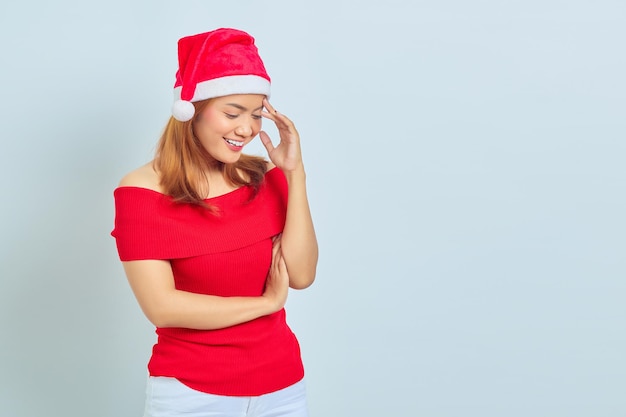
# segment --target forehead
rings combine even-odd
[[[263,106],[263,100],[265,97],[264,95],[256,94],[239,94],[235,95],[230,95],[226,96],[218,97],[213,100],[214,104],[218,106],[229,106],[241,108],[249,110],[257,110]]]

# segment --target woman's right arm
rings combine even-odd
[[[129,283],[142,310],[148,319],[157,327],[178,327],[202,330],[218,329],[240,324],[277,311],[283,308],[287,297],[289,279],[280,248],[280,240],[274,243],[272,263],[264,294],[258,297],[224,297],[192,293],[176,289],[170,262],[162,260],[144,260],[125,262],[123,264]]]

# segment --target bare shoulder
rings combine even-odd
[[[130,172],[123,177],[119,183],[119,187],[139,187],[161,192],[161,187],[159,183],[159,177],[151,162]]]

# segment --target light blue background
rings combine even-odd
[[[123,174],[149,160],[170,108],[178,38],[225,25],[252,32],[273,79],[273,104],[296,122],[302,137],[311,203],[321,248],[317,283],[307,291],[290,294],[288,317],[303,346],[312,416],[561,417],[626,415],[626,282],[625,160],[626,154],[626,3],[621,1],[494,0],[289,2],[123,1],[93,2],[64,0],[4,2],[0,5],[0,48],[2,55],[0,182],[2,193],[0,255],[0,414],[4,416],[106,417],[141,416],[147,362],[155,334],[131,295],[109,233],[113,223],[112,191]],[[263,154],[258,142],[251,152]]]

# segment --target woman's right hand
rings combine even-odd
[[[272,256],[272,261],[266,282],[265,289],[263,296],[265,298],[270,302],[272,313],[278,311],[283,308],[286,302],[289,288],[289,278],[285,262],[282,255],[281,246],[281,238],[279,234],[273,239]]]

